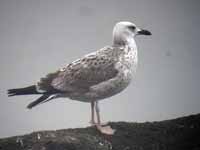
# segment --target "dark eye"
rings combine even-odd
[[[129,26],[128,28],[133,31],[135,30],[135,26]]]

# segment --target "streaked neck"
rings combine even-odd
[[[127,38],[127,43],[128,47],[134,50],[137,50],[137,46],[134,38]]]
[[[137,46],[135,41],[133,37],[127,37],[126,39],[114,38],[113,41],[113,46],[118,47],[128,46],[130,48],[134,50],[137,50]]]

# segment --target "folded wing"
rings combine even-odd
[[[115,69],[115,65],[116,61],[113,57],[108,57],[107,53],[102,52],[100,53],[92,53],[67,65],[66,67],[54,73],[52,73],[41,79],[38,83],[38,87],[42,90],[54,91],[56,90],[61,92],[65,92],[82,91],[86,91],[92,86],[97,84],[108,80],[113,78],[117,75],[118,71]],[[110,51],[109,54],[111,54]]]

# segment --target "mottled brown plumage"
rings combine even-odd
[[[98,103],[98,101],[102,99],[107,98],[121,92],[123,90],[129,85],[136,71],[138,59],[137,56],[137,47],[135,42],[134,37],[139,34],[150,35],[151,33],[146,30],[142,30],[136,27],[133,23],[129,22],[120,22],[115,25],[113,32],[113,46],[107,46],[95,52],[89,54],[68,64],[63,68],[40,79],[40,81],[35,85],[23,88],[17,89],[12,89],[8,90],[9,96],[19,95],[36,94],[42,94],[42,96],[35,101],[28,105],[28,108],[31,108],[39,104],[44,103],[50,100],[61,97],[66,97],[75,100],[91,103],[91,109],[92,113],[91,119],[91,123],[96,125],[99,130],[103,133],[108,134],[112,134],[115,132],[108,126],[102,128],[101,124]],[[97,123],[95,123],[94,118],[94,110],[96,110],[97,119]]]

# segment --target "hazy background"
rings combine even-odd
[[[137,122],[161,120],[169,119],[196,113],[200,113],[200,66],[200,51],[199,47],[200,43],[199,37],[200,31],[200,0],[194,0],[122,0],[99,1],[89,0],[70,1],[64,0],[0,0],[0,106],[0,137],[10,136],[27,133],[38,130],[51,130],[65,128],[85,127],[89,125],[88,122],[90,118],[90,104],[73,101],[66,99],[58,99],[37,107],[31,110],[26,109],[27,104],[38,97],[34,96],[7,97],[6,90],[10,88],[24,87],[32,84],[48,73],[54,71],[77,58],[85,54],[96,50],[106,45],[110,45],[112,41],[112,29],[115,23],[122,20],[131,21],[141,27],[149,30],[154,34],[150,37],[141,36],[137,38],[137,43],[139,50],[139,65],[136,78],[133,83],[122,93],[106,100],[100,102],[101,110],[101,114],[104,121],[130,121]]]

